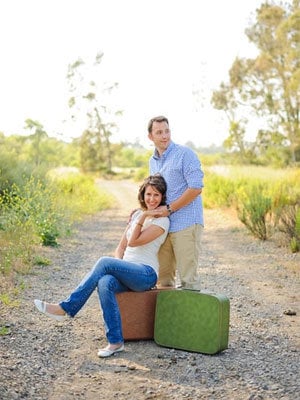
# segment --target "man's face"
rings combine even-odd
[[[152,130],[148,135],[148,137],[154,144],[156,149],[158,150],[159,154],[161,154],[167,149],[169,145],[171,140],[171,136],[169,126],[166,121],[160,122],[153,121]]]

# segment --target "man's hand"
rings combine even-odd
[[[144,211],[144,215],[148,216],[149,217],[154,217],[156,218],[164,216],[163,214],[163,210],[162,212],[161,207],[157,207],[156,209]]]
[[[166,206],[160,206],[156,208],[155,211],[157,211],[161,214],[157,216],[165,217],[168,217],[170,213],[168,212],[170,211],[168,211]]]

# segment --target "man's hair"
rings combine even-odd
[[[153,118],[149,121],[148,126],[148,133],[151,133],[154,121],[155,122],[166,122],[169,126],[169,122],[167,118],[163,116],[158,116]]]
[[[149,186],[153,186],[158,192],[162,194],[162,199],[160,205],[165,205],[166,203],[166,195],[167,185],[165,180],[160,174],[156,174],[150,176],[146,178],[141,186],[140,185],[138,196],[138,200],[142,208],[145,209],[147,208],[145,202],[144,198],[146,189]]]

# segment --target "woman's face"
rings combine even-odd
[[[162,200],[162,194],[154,187],[150,185],[148,185],[145,190],[144,198],[145,204],[148,210],[152,210],[158,207],[160,204]]]

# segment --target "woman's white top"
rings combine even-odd
[[[128,245],[124,254],[123,259],[130,262],[139,263],[145,264],[151,266],[156,272],[158,274],[159,265],[158,256],[158,252],[160,247],[165,240],[168,233],[169,227],[170,222],[168,217],[161,217],[157,218],[145,219],[142,230],[148,227],[153,224],[158,226],[164,229],[164,233],[154,240],[146,244],[139,246],[132,247]],[[143,212],[142,210],[137,210],[132,216],[126,235],[128,241],[137,223],[139,218]]]

